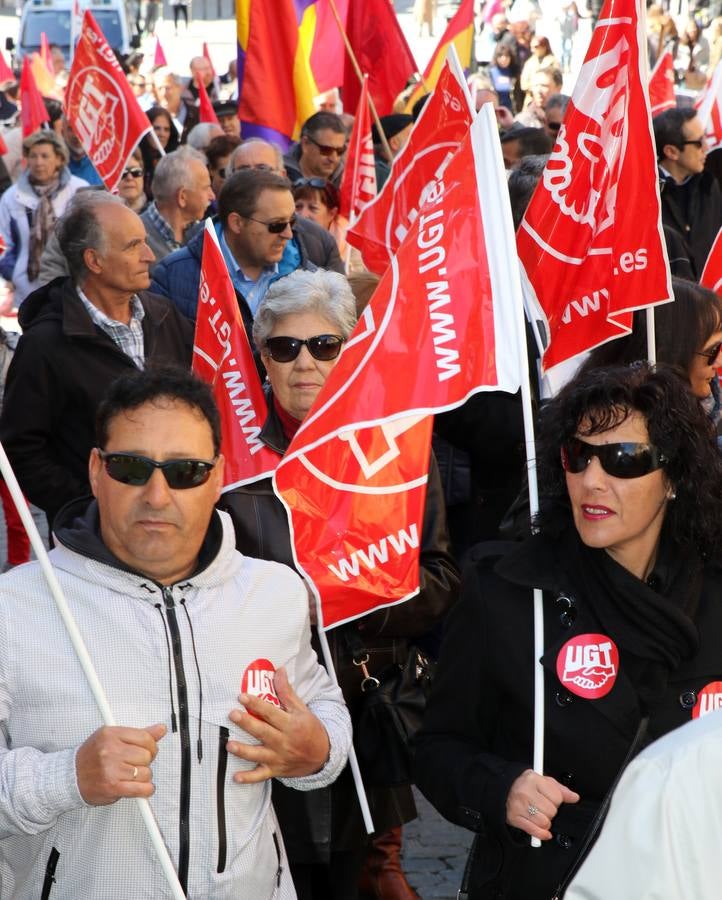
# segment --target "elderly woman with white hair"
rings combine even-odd
[[[313,271],[298,270],[271,285],[254,318],[253,338],[268,373],[267,396],[269,415],[259,435],[262,442],[283,455],[336,363],[356,321],[355,301],[346,278],[339,274],[321,269]],[[399,861],[400,826],[416,816],[410,786],[370,789],[369,798],[376,829],[385,839],[369,848],[348,767],[331,788],[301,794],[274,781],[273,801],[280,823],[299,900],[326,898],[356,899],[360,875],[368,850],[371,879],[388,873],[406,888],[405,898],[416,896],[405,881]],[[328,635],[340,685],[353,718],[361,700],[361,677],[350,656],[349,630],[361,635],[376,670],[391,662],[404,662],[408,654],[407,639],[416,639],[435,627],[455,600],[459,576],[449,552],[442,492],[438,472],[432,455],[423,528],[419,595],[406,602],[365,616],[356,623],[334,629]],[[224,493],[221,504],[233,518],[238,549],[244,554],[294,566],[286,512],[267,479]]]
[[[38,279],[41,255],[58,219],[62,216],[71,198],[79,188],[88,187],[87,182],[71,174],[68,168],[69,155],[67,146],[59,135],[49,130],[42,130],[29,135],[23,142],[23,155],[26,161],[26,167],[17,182],[0,197],[0,238],[4,244],[3,253],[0,259],[0,275],[14,285],[16,306],[41,283]]]

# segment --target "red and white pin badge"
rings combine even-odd
[[[275,667],[269,659],[260,658],[251,662],[244,671],[241,683],[241,692],[259,697],[265,701],[281,709],[281,704],[276,692],[274,684]]]
[[[692,718],[696,719],[722,708],[722,681],[714,681],[704,686],[698,694],[697,701],[692,710]]]
[[[589,633],[576,636],[568,641],[561,649],[557,658],[557,675],[562,684],[572,693],[586,699],[598,699],[610,692],[614,685],[619,669],[619,654],[616,644],[606,635],[595,633]]]

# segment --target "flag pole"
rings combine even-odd
[[[82,637],[56,576],[47,552],[23,495],[2,443],[0,443],[0,471],[7,486],[47,582],[48,586],[73,646],[105,725],[112,726],[116,724],[106,696]],[[186,896],[182,889],[176,872],[148,800],[144,798],[135,798],[174,900],[185,900]]]
[[[363,85],[364,76],[362,72],[339,14],[334,0],[329,0],[330,6],[344,42],[348,54],[360,83]],[[369,90],[368,95],[368,99],[370,110],[379,134],[380,141],[390,161],[394,158],[384,131],[381,124],[373,99]]]
[[[656,365],[656,342],[654,305],[646,308],[647,353],[648,361],[651,365]]]

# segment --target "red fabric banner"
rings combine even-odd
[[[649,93],[652,118],[668,109],[676,108],[676,99],[674,87],[675,80],[672,51],[666,50],[659,58],[651,74],[649,84]]]
[[[15,75],[5,59],[4,55],[0,51],[0,84],[9,81],[15,82],[16,80]]]
[[[646,73],[646,38],[641,26],[639,0],[606,0],[598,21],[552,153],[517,234],[518,254],[527,278],[527,299],[531,318],[545,322],[547,340],[542,362],[544,370],[630,331],[633,310],[668,301],[672,296],[666,249],[661,226],[657,166],[651,126]]]
[[[710,251],[700,280],[700,284],[715,291],[722,296],[722,228],[716,238]]]
[[[375,198],[377,191],[374,153],[371,129],[371,118],[368,101],[368,80],[365,76],[363,88],[356,113],[340,189],[340,214],[345,217],[354,221],[358,218],[363,208]]]
[[[426,201],[287,452],[274,475],[275,488],[290,510],[296,560],[320,593],[323,628],[333,627],[378,607],[401,602],[417,592],[419,555],[431,428],[430,414],[459,404],[472,394],[485,389],[516,391],[520,385],[518,324],[521,296],[509,205],[494,115],[481,114],[453,161],[427,194]]]
[[[38,130],[44,122],[49,122],[49,117],[36,83],[32,71],[31,58],[27,54],[23,60],[20,84],[21,114],[22,134],[24,138]]]
[[[205,86],[201,77],[196,77],[196,84],[198,89],[199,105],[199,122],[212,123],[220,125],[219,121],[210,100]]]
[[[453,62],[447,61],[432,96],[425,105],[404,147],[394,161],[390,175],[374,202],[366,206],[358,220],[348,232],[347,240],[361,251],[365,265],[378,274],[383,274],[404,237],[415,221],[426,194],[440,177],[468,131],[473,115],[463,73],[454,55]]]
[[[347,17],[347,34],[362,73],[369,75],[369,89],[379,116],[391,114],[395,99],[418,68],[398,22],[394,8],[389,0],[350,0]],[[349,57],[346,57],[343,85],[343,103],[346,110],[355,109],[358,105],[361,89],[361,84]]]
[[[202,49],[202,55],[208,62],[210,66],[212,74],[214,79],[216,78],[216,73],[208,48],[207,42],[203,42]]]
[[[153,68],[166,67],[168,66],[167,60],[159,38],[156,35],[156,41],[154,53]]]
[[[322,92],[343,85],[346,51],[341,32],[328,0],[316,0],[316,24],[310,58],[310,63],[318,91]],[[335,0],[335,5],[344,28],[347,22],[349,0]]]
[[[705,132],[708,142],[708,153],[722,147],[722,64],[718,63],[711,78],[707,83],[695,104],[700,119],[705,128]]]
[[[45,32],[41,32],[39,54],[50,76],[54,79],[55,75],[50,48],[47,36]]]
[[[123,71],[90,11],[85,10],[82,29],[69,75],[64,104],[65,115],[107,188],[112,192],[117,188],[126,162],[143,135],[150,130],[150,123],[140,107]]]
[[[202,255],[198,305],[193,353],[193,371],[211,385],[221,417],[222,433],[222,451],[225,457],[224,491],[272,474],[281,457],[261,442],[258,436],[267,416],[267,405],[232,283],[210,219],[206,221]]]

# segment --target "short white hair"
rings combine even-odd
[[[153,173],[152,184],[153,195],[155,200],[163,203],[172,201],[177,193],[182,188],[190,188],[193,182],[192,169],[189,165],[189,161],[196,161],[205,166],[206,160],[205,155],[192,147],[184,146],[162,157],[157,164]]]

